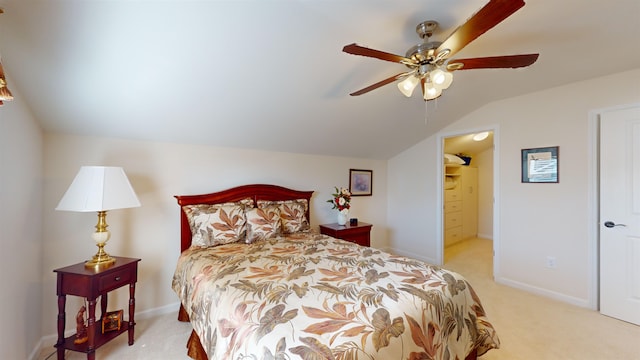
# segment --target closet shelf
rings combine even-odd
[[[445,164],[444,172],[446,177],[457,177],[461,175],[461,169],[462,165],[458,164]]]

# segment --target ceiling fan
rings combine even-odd
[[[444,42],[430,41],[430,37],[438,26],[438,22],[430,20],[420,23],[416,28],[417,33],[423,41],[409,49],[404,56],[397,55],[361,46],[354,43],[344,46],[343,51],[350,54],[370,57],[406,65],[410,70],[390,77],[350,94],[352,96],[358,96],[398,80],[403,80],[397,84],[399,89],[408,98],[420,82],[424,101],[436,99],[441,95],[443,90],[449,87],[453,80],[452,72],[458,70],[484,69],[491,68],[518,68],[532,65],[538,58],[539,54],[528,54],[459,59],[450,58],[474,40],[507,18],[525,5],[524,0],[491,0],[461,26],[459,26]]]

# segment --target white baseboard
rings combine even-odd
[[[381,250],[392,254],[406,257],[419,260],[425,262],[429,264],[435,264],[437,263],[435,259],[432,259],[427,257],[423,257],[411,252],[407,252],[393,248],[392,248],[387,247],[379,249]]]
[[[40,352],[43,348],[43,341],[41,338],[40,340],[36,345],[29,356],[28,357],[29,360],[36,360],[38,357],[40,353]],[[52,347],[52,352],[54,351]]]
[[[491,234],[482,234],[478,233],[477,236],[478,238],[483,239],[489,240],[493,240],[493,235]]]
[[[179,302],[159,307],[138,312],[135,313],[135,320],[144,320],[158,316],[174,312],[176,316],[180,306]],[[58,337],[57,333],[43,336],[29,356],[28,360],[36,360],[43,349],[50,348],[52,353],[55,351],[54,346]],[[65,337],[71,336],[75,333],[75,329],[72,329],[65,331]]]
[[[534,286],[517,281],[509,279],[502,277],[496,276],[495,279],[496,283],[502,284],[508,286],[525,291],[531,293],[549,298],[567,303],[584,308],[592,309],[591,305],[588,299],[584,299],[578,298],[546,289]]]
[[[496,275],[495,282],[531,293],[567,303],[584,308],[594,309],[588,299],[577,298],[553,291],[506,278]],[[418,256],[414,253],[406,252],[392,248],[382,248],[381,250],[394,254],[420,260],[431,264],[435,264],[435,260]],[[484,236],[479,234],[478,237],[487,239]]]

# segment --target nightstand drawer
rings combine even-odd
[[[362,246],[366,246],[366,247],[370,246],[370,234],[368,230],[367,232],[363,232],[348,234],[343,237],[340,238],[342,239],[351,242],[355,243]]]
[[[117,271],[107,275],[103,276],[99,279],[98,289],[100,293],[107,292],[120,287],[131,282],[132,276],[132,272],[130,268],[125,268],[125,269]]]
[[[326,235],[336,238],[345,240],[363,246],[370,247],[370,233],[372,225],[367,223],[359,222],[357,225],[351,225],[348,223],[344,225],[338,225],[337,223],[320,225],[320,233]]]

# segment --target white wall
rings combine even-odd
[[[437,167],[442,167],[442,159],[437,159],[436,153],[437,147],[441,145],[436,141],[436,137],[432,136],[407,150],[392,159],[388,162],[388,206],[387,215],[389,227],[389,250],[394,253],[419,259],[430,263],[437,264],[437,250],[438,241],[435,231],[439,225],[436,220],[439,209],[436,204],[437,192]]]
[[[3,276],[0,294],[0,303],[2,307],[3,325],[0,329],[0,359],[25,359],[33,355],[32,351],[37,348],[41,337],[42,314],[41,310],[42,288],[42,159],[42,131],[22,100],[17,88],[11,87],[15,99],[0,108],[0,205],[0,242],[3,248],[0,252],[0,272]],[[55,294],[55,287],[51,287],[47,289]]]
[[[373,197],[353,197],[351,216],[372,224],[372,246],[387,247],[386,211],[387,205],[386,161],[319,156],[203,146],[54,134],[45,134],[44,225],[46,229],[44,250],[47,255],[43,261],[44,294],[43,299],[44,335],[55,334],[56,305],[53,269],[86,260],[97,251],[90,237],[97,220],[96,214],[53,211],[81,165],[110,165],[123,167],[140,199],[142,207],[108,212],[107,221],[113,236],[106,247],[107,252],[113,255],[141,258],[136,295],[136,313],[142,313],[154,309],[166,309],[178,301],[170,286],[179,250],[179,208],[172,195],[207,193],[249,183],[275,184],[300,190],[315,190],[311,205],[311,224],[315,228],[322,223],[336,222],[336,213],[327,202],[334,186],[349,187],[349,168],[373,169]],[[109,310],[125,308],[129,293],[120,289],[110,299]],[[68,297],[67,324],[73,324],[73,316],[81,304],[79,299]]]
[[[498,220],[500,226],[493,239],[499,239],[497,252],[499,265],[495,280],[582,306],[592,306],[597,292],[591,287],[594,264],[591,260],[596,249],[590,244],[589,223],[589,165],[596,160],[590,158],[589,117],[590,110],[640,102],[640,69],[630,71],[491,103],[453,123],[442,131],[447,133],[496,124],[500,127],[498,156],[499,160],[498,190],[497,196],[500,212]],[[438,204],[435,189],[438,162],[435,158],[438,146],[435,134],[389,161],[389,212],[390,244],[402,252],[413,251],[422,258],[436,259],[438,250],[436,236],[442,225],[434,222]],[[524,184],[520,182],[520,150],[524,148],[560,146],[560,184]],[[557,268],[552,270],[544,267],[547,255],[557,258]]]

